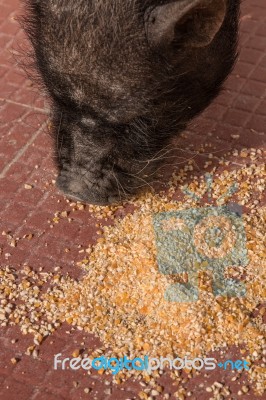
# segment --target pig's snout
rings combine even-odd
[[[105,178],[98,178],[93,182],[82,176],[82,174],[77,174],[61,172],[58,177],[56,183],[57,186],[68,198],[85,203],[103,206],[120,202],[128,197],[126,189],[122,187],[121,183],[119,181],[119,177],[115,177],[111,172],[106,174]]]

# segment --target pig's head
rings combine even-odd
[[[26,29],[33,45],[37,69],[46,90],[51,100],[56,154],[58,162],[59,173],[57,185],[69,197],[89,203],[104,204],[115,202],[135,192],[152,176],[171,138],[183,129],[192,118],[204,109],[217,94],[224,80],[230,72],[235,60],[238,24],[239,0],[37,0],[26,0],[27,8]]]

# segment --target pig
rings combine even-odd
[[[107,205],[125,200],[136,194],[156,173],[173,138],[185,129],[188,123],[206,108],[219,93],[225,80],[232,70],[237,56],[238,30],[240,0],[23,0],[27,3],[23,25],[32,45],[32,54],[39,79],[50,101],[54,143],[58,171],[57,186],[69,198],[90,204]]]

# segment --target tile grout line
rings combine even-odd
[[[4,178],[6,174],[13,164],[17,162],[19,159],[31,145],[40,133],[45,123],[43,123],[39,128],[37,131],[25,145],[18,151],[16,155],[5,167],[0,174],[0,179]]]
[[[46,115],[49,115],[49,110],[47,110],[36,107],[31,106],[27,104],[25,104],[11,100],[3,98],[0,97],[0,101],[3,101],[7,103],[16,105],[23,106],[23,107],[28,108],[32,110],[38,111]]]

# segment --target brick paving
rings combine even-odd
[[[61,266],[63,275],[67,273],[77,279],[81,273],[75,262],[81,259],[80,249],[96,241],[97,235],[92,216],[87,211],[73,211],[70,205],[55,188],[53,182],[56,175],[48,126],[48,112],[45,101],[39,92],[25,76],[23,71],[19,66],[23,49],[27,44],[16,20],[21,5],[19,0],[0,0],[0,166],[0,231],[11,232],[14,237],[20,237],[30,233],[34,234],[32,241],[21,240],[16,247],[10,247],[5,237],[0,235],[0,261],[2,266],[7,265],[19,269],[24,262],[36,269],[42,267],[44,271],[53,271],[55,266]],[[261,148],[266,146],[266,5],[264,0],[246,0],[242,6],[242,16],[239,60],[222,93],[203,115],[192,123],[183,142],[183,146],[193,141],[194,147],[208,140],[219,153],[223,154],[233,148]],[[110,377],[101,377],[96,372],[88,376],[79,371],[54,371],[52,366],[53,355],[59,352],[69,357],[75,348],[97,348],[99,340],[92,336],[76,330],[64,324],[58,330],[41,344],[37,360],[25,354],[27,347],[32,344],[32,338],[28,335],[23,336],[17,327],[2,327],[0,339],[0,399],[7,400],[19,399],[24,400],[82,399],[87,398],[101,400],[130,399],[137,398],[141,387],[137,382],[129,381],[120,385],[112,385]],[[219,379],[228,383],[232,393],[232,398],[238,398],[239,383],[232,383],[226,373],[206,376],[201,375],[189,381],[187,388],[193,392],[193,388],[204,381],[207,386]],[[49,222],[57,211],[67,210],[72,221],[70,225],[67,219],[51,228]],[[172,395],[176,390],[166,373],[160,380],[166,392]],[[207,399],[211,396],[204,390],[198,389],[197,395],[192,394],[191,399]],[[257,399],[252,391],[248,394],[240,397],[244,399]],[[239,349],[228,349],[227,355],[238,354]],[[13,356],[21,360],[16,364],[10,363]],[[25,183],[34,186],[31,190],[25,189]],[[243,373],[242,385],[248,378]],[[231,134],[239,135],[238,139],[232,138]],[[83,388],[91,388],[87,395]]]

